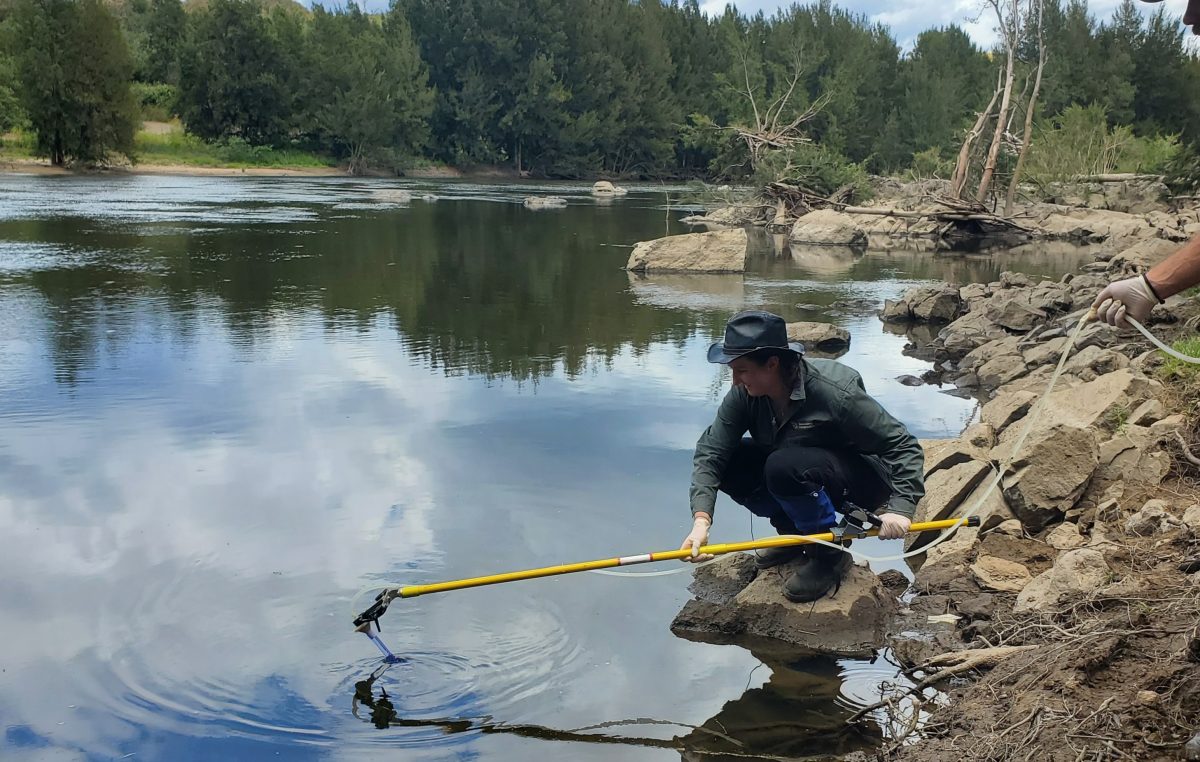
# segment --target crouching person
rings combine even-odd
[[[914,436],[866,392],[858,372],[834,360],[804,359],[802,345],[788,342],[783,318],[765,311],[745,311],[728,320],[723,342],[714,343],[708,351],[708,361],[730,365],[733,384],[696,446],[690,496],[694,525],[680,549],[692,549],[692,562],[712,558],[697,551],[707,543],[718,489],[758,516],[767,518],[779,534],[811,534],[827,531],[838,522],[837,514],[857,506],[881,515],[880,538],[896,539],[906,534],[917,503],[924,494],[922,449]],[[851,564],[851,555],[835,548],[814,544],[767,549],[755,560],[759,568],[768,568],[792,561],[801,561],[785,581],[784,594],[790,602],[813,602],[837,587]]]

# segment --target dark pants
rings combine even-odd
[[[756,515],[769,519],[778,532],[785,534],[806,534],[824,531],[837,522],[834,511],[848,510],[847,502],[873,511],[887,501],[891,493],[890,485],[862,455],[812,447],[788,446],[772,451],[758,446],[746,437],[735,450],[722,476],[719,489]]]

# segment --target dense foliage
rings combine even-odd
[[[801,170],[824,185],[879,172],[944,173],[971,122],[993,95],[1000,56],[980,49],[958,27],[926,30],[904,51],[886,27],[824,1],[751,17],[728,8],[720,16],[705,16],[696,0],[396,0],[385,14],[303,7],[284,0],[49,0],[0,0],[0,130],[25,123],[37,133],[38,150],[56,160],[94,160],[131,150],[129,122],[140,103],[143,119],[178,114],[189,133],[207,140],[319,151],[347,161],[353,170],[427,159],[456,165],[501,164],[540,175],[741,178]],[[1184,43],[1184,26],[1161,9],[1148,18],[1129,0],[1104,22],[1090,15],[1085,0],[1046,0],[1044,33],[1049,53],[1034,138],[1071,144],[1066,130],[1083,130],[1126,145],[1122,159],[1097,164],[1157,171],[1200,141],[1200,62]],[[796,121],[799,141],[758,157],[743,133]],[[1023,42],[1018,84],[1030,75],[1038,46],[1033,38]],[[1030,170],[1061,174],[1074,168],[1042,161]]]

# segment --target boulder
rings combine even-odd
[[[925,482],[925,495],[917,505],[914,517],[916,523],[943,520],[955,514],[965,499],[994,472],[989,463],[977,460],[967,462],[930,473]],[[939,532],[922,532],[908,535],[904,539],[906,550],[920,549],[938,537]]]
[[[1123,353],[1110,349],[1105,349],[1095,346],[1087,346],[1070,357],[1064,367],[1064,372],[1069,373],[1084,381],[1091,381],[1100,376],[1129,367],[1130,361]]]
[[[790,238],[794,243],[853,246],[861,246],[867,242],[867,233],[851,216],[829,209],[813,211],[797,219],[792,228]]]
[[[1162,403],[1156,399],[1148,399],[1136,408],[1127,420],[1127,425],[1149,426],[1163,419],[1166,415],[1166,411]]]
[[[1091,430],[1058,424],[1049,430],[1033,432],[1020,453],[1012,460],[1002,479],[1003,494],[1008,504],[1028,530],[1035,532],[1062,518],[1065,512],[1073,507],[1089,483],[1099,463],[1099,448]],[[1007,449],[1004,444],[992,451]]]
[[[990,424],[981,422],[969,426],[962,432],[961,439],[973,447],[977,447],[983,450],[990,450],[996,444],[996,431]]]
[[[786,325],[788,340],[803,343],[806,348],[813,348],[827,351],[843,349],[849,346],[851,336],[848,331],[830,323],[810,322],[793,322]]]
[[[1027,331],[1038,325],[1046,319],[1049,313],[1032,305],[1026,292],[1011,296],[994,296],[988,303],[984,311],[985,316],[994,323],[1007,329],[1019,331]]]
[[[960,438],[949,439],[919,440],[924,453],[924,466],[926,480],[935,472],[974,461],[986,462],[988,451],[977,447]]]
[[[554,196],[547,196],[543,197],[535,196],[524,197],[523,204],[526,208],[533,209],[540,209],[561,208],[567,206],[567,202],[565,198]]]
[[[1113,238],[1136,236],[1142,238],[1154,237],[1156,230],[1142,216],[1104,210],[1084,209],[1054,210],[1038,223],[1038,227],[1049,237],[1074,239],[1084,241],[1098,242]]]
[[[1002,337],[988,342],[973,350],[963,357],[958,364],[959,370],[967,370],[976,369],[995,358],[1005,356],[1011,356],[1020,357],[1020,337],[1006,334]]]
[[[1148,238],[1137,242],[1113,256],[1109,263],[1109,270],[1117,272],[1124,272],[1129,271],[1144,272],[1156,265],[1179,248],[1178,243],[1160,238]]]
[[[1153,485],[1159,484],[1169,473],[1171,462],[1170,455],[1157,448],[1160,437],[1152,427],[1125,425],[1110,439],[1101,444],[1099,454],[1100,473],[1106,478]]]
[[[1069,339],[1064,336],[1041,341],[1022,351],[1022,355],[1027,365],[1034,367],[1052,363],[1057,363]]]
[[[998,388],[1023,376],[1029,371],[1020,353],[997,356],[991,359],[975,370],[980,385],[989,389]]]
[[[920,286],[907,290],[898,301],[886,300],[881,317],[885,322],[948,323],[954,320],[962,310],[963,303],[957,288],[948,284],[941,284],[934,286]]]
[[[1045,538],[1045,542],[1052,547],[1059,550],[1069,550],[1084,546],[1087,541],[1080,532],[1077,523],[1065,522],[1056,526],[1048,532]]]
[[[946,353],[952,358],[961,358],[973,350],[991,341],[1008,337],[1006,331],[988,318],[982,311],[972,311],[949,324],[939,332],[938,339]]]
[[[1160,499],[1151,499],[1145,503],[1141,509],[1126,520],[1124,527],[1127,534],[1139,536],[1151,536],[1171,529],[1180,525],[1179,521],[1168,512],[1168,503]]]
[[[697,596],[686,603],[671,625],[672,631],[683,634],[732,636],[748,635],[777,640],[792,645],[841,656],[868,656],[883,643],[886,624],[898,608],[894,597],[888,594],[874,573],[864,566],[853,565],[835,594],[807,604],[794,604],[783,598],[783,582],[795,567],[795,563],[783,565],[767,573],[755,574],[753,555],[731,554],[696,570],[690,590]],[[737,583],[749,576],[750,580],[742,589],[732,592]]]
[[[998,433],[1002,432],[1014,422],[1023,418],[1027,414],[1038,397],[1035,393],[1026,391],[1018,392],[1009,392],[1001,391],[998,395],[983,406],[980,416],[983,423],[989,425]]]
[[[1097,427],[1119,408],[1128,409],[1161,392],[1162,385],[1128,369],[1121,369],[1086,383],[1069,385],[1067,374],[1063,375],[1054,390],[1044,401],[1034,422],[1034,432],[1044,431],[1059,424],[1079,428]],[[1023,427],[1016,426],[1007,428],[1000,436],[1000,442],[991,457],[1003,461],[1005,456],[1004,448],[1009,448]],[[1039,370],[1049,373],[1051,369],[1046,367]]]
[[[1040,613],[1050,613],[1063,604],[1094,592],[1109,581],[1110,570],[1103,554],[1098,550],[1091,548],[1080,548],[1062,553],[1057,559],[1052,568],[1040,574],[1027,584],[1019,594],[1013,610],[1017,613],[1035,612]]]
[[[591,190],[593,195],[602,196],[618,196],[627,194],[627,190],[623,188],[614,185],[608,181],[602,180],[594,183]]]
[[[1020,592],[1032,579],[1032,575],[1024,565],[998,557],[980,554],[970,568],[971,574],[982,589],[1004,592]]]
[[[959,314],[962,308],[962,301],[957,288],[944,283],[942,286],[923,289],[915,289],[905,294],[905,299],[909,304],[914,319],[919,322],[948,323],[954,320]]]
[[[998,524],[991,533],[1001,534],[1006,536],[1019,538],[1024,536],[1024,531],[1023,526],[1018,519],[1009,519]]]
[[[926,581],[936,568],[965,568],[978,545],[979,529],[974,527],[960,526],[947,537],[926,550],[921,568]]]
[[[627,270],[638,272],[716,272],[744,273],[748,242],[746,230],[736,229],[701,233],[677,235],[639,243],[635,246],[626,265]]]
[[[1193,504],[1184,511],[1182,519],[1184,525],[1194,534],[1200,534],[1200,504]]]
[[[757,205],[747,206],[732,205],[709,210],[704,215],[692,215],[681,218],[682,223],[696,225],[703,225],[709,227],[739,227],[756,223],[763,218],[764,211],[763,207]]]

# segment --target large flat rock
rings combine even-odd
[[[737,273],[744,272],[748,243],[747,233],[743,228],[710,232],[676,235],[639,243],[634,247],[626,266],[627,270],[646,273],[665,272]]]
[[[787,564],[760,572],[754,568],[754,557],[749,554],[731,554],[696,570],[690,589],[697,597],[685,604],[671,625],[672,631],[689,636],[728,636],[751,635],[825,653],[849,656],[866,656],[882,645],[887,623],[898,607],[895,599],[884,589],[877,576],[865,566],[852,565],[836,594],[805,604],[790,603],[783,595],[783,583],[796,565]]]

